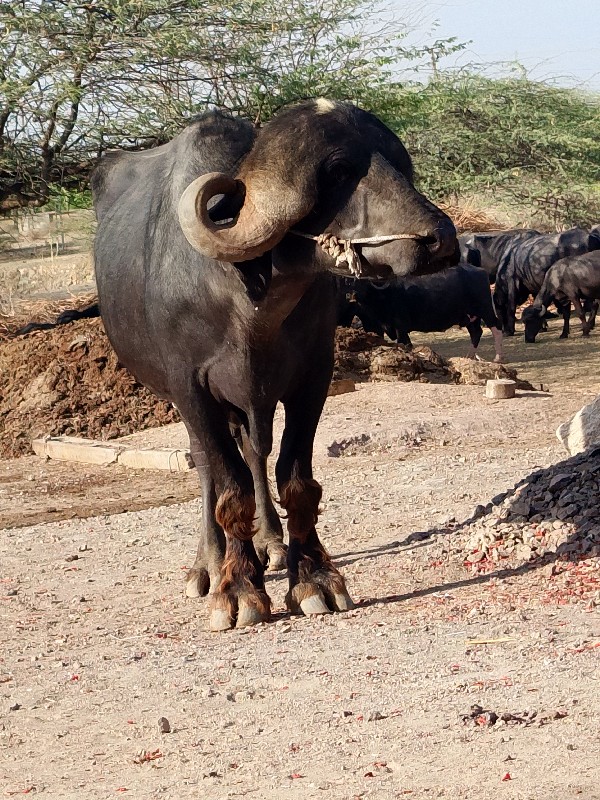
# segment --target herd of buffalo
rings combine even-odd
[[[285,108],[263,127],[214,111],[195,118],[173,141],[149,151],[107,153],[92,176],[91,187],[98,225],[94,253],[99,304],[80,312],[67,312],[60,321],[99,314],[120,361],[144,384],[177,407],[189,433],[190,449],[202,485],[202,517],[197,558],[187,575],[186,594],[192,598],[210,594],[210,628],[217,631],[249,625],[270,619],[270,600],[265,590],[264,570],[287,568],[289,587],[286,602],[292,613],[317,614],[353,608],[343,577],[333,565],[316,532],[322,490],[312,470],[313,441],[333,372],[335,327],[358,316],[366,327],[408,344],[411,330],[443,330],[455,324],[467,326],[475,354],[483,322],[493,330],[498,360],[502,359],[502,332],[514,334],[516,307],[532,293],[536,299],[526,317],[527,337],[533,340],[552,301],[567,317],[572,302],[588,333],[600,294],[600,230],[574,230],[550,236],[531,231],[475,234],[459,238],[450,218],[414,188],[411,159],[399,139],[375,116],[350,104],[317,98]],[[285,422],[275,472],[279,501],[287,519],[288,545],[268,486],[267,459],[273,447],[273,419],[278,402],[284,406]],[[592,318],[586,320],[583,303],[593,301]]]
[[[466,327],[471,339],[470,357],[475,356],[482,334],[482,322],[491,330],[494,339],[495,361],[503,361],[502,336],[514,336],[517,308],[533,296],[533,303],[522,310],[526,342],[534,343],[539,332],[547,328],[545,319],[552,314],[547,310],[553,303],[563,319],[562,339],[569,336],[572,307],[581,321],[583,335],[587,337],[594,326],[600,298],[600,224],[591,229],[575,228],[557,234],[545,234],[529,229],[504,230],[499,232],[467,233],[458,236],[460,263],[434,274],[408,278],[396,277],[383,281],[337,276],[333,277],[338,293],[338,326],[351,327],[357,318],[364,330],[386,336],[393,341],[410,346],[410,332],[444,331],[454,326]],[[80,319],[100,316],[99,304],[95,303],[81,310],[68,310],[58,316],[55,323],[30,323],[19,330],[17,336],[39,329],[48,329]]]
[[[404,344],[410,344],[409,332],[444,331],[454,325],[466,327],[471,337],[471,355],[474,355],[482,334],[481,321],[493,332],[497,361],[502,360],[502,333],[506,336],[514,336],[517,308],[533,296],[533,303],[522,311],[526,342],[533,343],[542,328],[550,305],[554,304],[564,320],[561,338],[568,337],[572,306],[582,323],[583,335],[587,336],[593,327],[600,297],[600,225],[588,230],[579,227],[557,234],[543,234],[534,230],[516,230],[480,233],[466,233],[458,237],[461,259],[459,264],[436,274],[413,278],[399,278],[384,282],[366,282],[351,278],[339,278],[339,325],[349,326],[356,316],[365,329]]]

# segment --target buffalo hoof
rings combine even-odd
[[[497,363],[500,364],[504,363],[504,357],[499,355],[496,355],[493,361],[493,363]]]
[[[559,337],[559,339],[565,339],[569,338],[569,334],[560,333],[562,334]]]
[[[211,631],[216,632],[245,627],[268,621],[271,619],[270,599],[264,590],[258,589],[251,592],[246,589],[238,591],[231,588],[224,591],[219,590],[212,596],[209,625]]]
[[[582,332],[583,337],[589,337],[590,335],[590,330],[588,329],[584,329]]]
[[[291,613],[309,616],[329,613],[333,611],[341,612],[350,610],[356,607],[347,591],[344,580],[337,570],[331,569],[330,571],[315,573],[310,579],[298,583],[290,589],[286,597],[286,604]]]
[[[271,572],[280,571],[286,569],[287,563],[287,547],[283,542],[270,540],[264,543],[255,542],[255,548],[259,559],[267,571]]]
[[[196,598],[205,596],[209,593],[210,587],[210,579],[208,571],[203,567],[201,568],[193,568],[189,570],[186,576],[186,580],[185,593],[187,598]]]
[[[287,547],[284,545],[271,545],[267,548],[268,552],[268,560],[267,569],[269,572],[280,571],[286,569],[287,563]]]

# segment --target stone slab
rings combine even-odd
[[[166,470],[172,472],[181,472],[191,470],[194,466],[189,450],[164,448],[159,449],[145,448],[128,448],[119,453],[117,461],[122,466],[138,469],[145,469]]]
[[[49,436],[41,439],[33,440],[32,446],[35,453],[40,456],[57,460],[100,465],[106,465],[116,462],[121,448],[81,438],[68,436],[54,437]]]

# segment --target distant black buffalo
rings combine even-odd
[[[53,323],[35,322],[29,323],[16,331],[14,336],[20,336],[38,330],[48,330],[82,319],[95,318],[100,316],[100,311],[98,303],[94,303],[82,309],[71,309],[61,312]]]
[[[541,328],[544,315],[549,304],[553,302],[562,310],[564,323],[560,339],[569,336],[569,321],[572,303],[582,324],[583,336],[588,336],[590,331],[594,326],[600,298],[600,249],[586,254],[562,259],[555,263],[546,273],[542,286],[535,299],[533,305],[523,311],[522,317],[525,324],[525,342],[533,343]],[[588,319],[582,301],[587,301],[590,305],[591,312]]]
[[[480,267],[488,273],[490,283],[494,284],[498,267],[507,253],[518,243],[539,235],[539,231],[527,229],[510,229],[512,230],[461,234],[458,238],[461,256],[461,260],[476,267]]]
[[[471,339],[470,357],[475,357],[482,333],[481,320],[489,327],[494,337],[496,363],[503,360],[501,326],[494,309],[488,278],[484,270],[463,263],[433,275],[420,277],[396,279],[379,286],[375,283],[358,281],[354,279],[340,279],[339,286],[340,298],[338,324],[349,327],[354,316],[359,318],[365,330],[382,335],[387,334],[390,339],[411,346],[409,334],[413,331],[429,332],[444,331],[456,325],[467,328]]]
[[[494,300],[497,312],[501,319],[505,335],[514,336],[516,310],[517,306],[524,302],[530,294],[536,295],[541,288],[547,271],[554,263],[563,258],[583,254],[600,248],[600,235],[581,228],[575,228],[563,233],[533,236],[516,243],[505,255],[498,268],[495,285]]]

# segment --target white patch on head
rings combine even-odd
[[[316,110],[318,114],[324,114],[329,113],[335,109],[335,103],[332,101],[325,98],[318,98],[315,102],[316,106]]]

